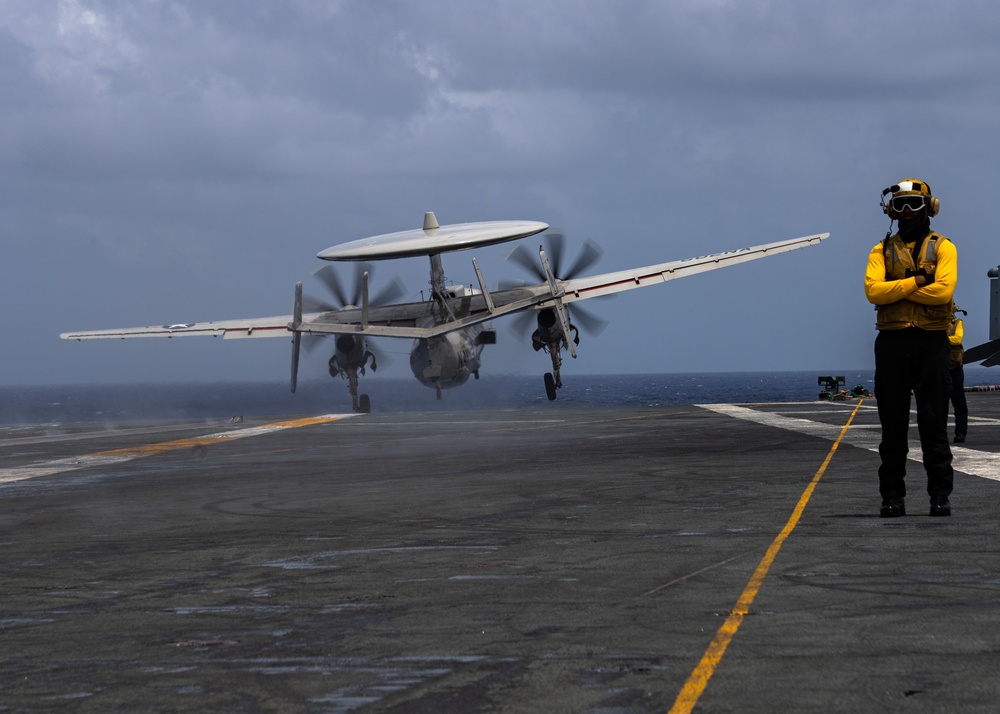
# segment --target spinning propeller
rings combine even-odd
[[[360,307],[363,300],[365,273],[370,279],[375,269],[371,263],[356,263],[352,292],[348,293],[343,280],[329,263],[313,270],[313,275],[324,285],[335,302],[332,303],[308,296],[303,299],[304,308],[310,311],[334,311],[348,307]],[[368,299],[371,305],[383,305],[391,303],[403,297],[407,292],[400,278],[395,277],[382,291]]]
[[[303,306],[305,310],[324,312],[360,307],[364,299],[365,281],[370,279],[374,271],[374,265],[364,262],[354,263],[353,287],[349,293],[346,289],[345,281],[330,263],[317,267],[312,274],[327,290],[333,302],[306,295],[303,298]],[[387,305],[400,299],[406,294],[406,288],[397,275],[377,294],[369,299],[369,304],[373,306]],[[348,335],[337,335],[337,351],[344,353],[350,353],[356,341],[363,338]],[[312,352],[323,339],[323,336],[310,336],[304,345],[307,352]],[[370,344],[368,348],[378,361],[389,362],[382,352]]]
[[[293,317],[294,324],[301,324],[303,309],[312,312],[327,312],[388,304],[397,301],[407,293],[401,280],[397,277],[373,297],[368,296],[368,284],[374,267],[367,263],[356,263],[352,288],[349,292],[346,283],[330,264],[315,269],[312,273],[326,288],[332,301],[301,295],[301,286],[297,287],[296,313]],[[358,373],[364,374],[369,362],[372,370],[376,371],[378,361],[387,362],[385,356],[371,345],[362,335],[336,334],[334,338],[334,351],[328,362],[328,370],[332,376],[342,376],[348,380],[354,411],[370,412],[370,401],[366,394],[358,395]],[[294,333],[293,345],[292,391],[295,391],[297,378],[299,343],[303,335]],[[304,346],[307,352],[312,352],[324,337],[316,335],[305,335]]]
[[[545,246],[551,269],[558,280],[570,280],[578,277],[596,263],[604,253],[594,241],[589,239],[585,241],[576,258],[567,270],[563,272],[563,263],[566,252],[566,236],[561,230],[553,230],[544,234]],[[547,281],[547,277],[538,260],[524,244],[519,244],[507,254],[507,260],[516,263],[543,282]],[[599,335],[609,322],[576,304],[566,306],[573,320],[581,325],[589,333],[595,336]],[[532,311],[519,314],[512,323],[511,330],[523,337],[538,316]]]
[[[565,273],[561,271],[566,239],[565,235],[562,231],[554,230],[544,234],[548,254],[553,271],[558,279],[565,280],[573,279],[590,267],[602,256],[603,252],[592,240],[587,240],[573,265]],[[543,282],[547,279],[536,259],[523,244],[519,244],[508,253],[507,259],[517,263],[536,276]]]
[[[608,322],[574,304],[570,305],[563,302],[563,291],[557,283],[570,280],[589,268],[601,257],[603,251],[591,240],[586,241],[576,259],[567,270],[563,272],[563,262],[565,254],[565,235],[560,231],[554,231],[545,235],[548,251],[540,250],[538,264],[523,245],[519,245],[508,254],[508,260],[514,261],[549,285],[552,292],[553,306],[526,312],[512,324],[512,330],[520,330],[521,334],[526,334],[534,321],[536,328],[531,334],[531,343],[535,351],[544,350],[551,356],[552,372],[544,374],[546,394],[549,400],[555,400],[558,389],[562,387],[560,372],[562,362],[560,352],[565,348],[574,359],[576,355],[575,345],[579,344],[579,335],[575,320],[589,332],[599,334]]]

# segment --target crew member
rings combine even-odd
[[[965,443],[968,427],[968,410],[964,387],[964,370],[963,366],[964,350],[963,346],[964,330],[963,321],[959,314],[966,315],[966,311],[956,308],[949,333],[950,355],[950,371],[952,386],[951,399],[955,420],[954,443]]]
[[[905,516],[907,442],[911,390],[916,399],[918,428],[932,516],[950,516],[950,496],[953,485],[952,456],[947,435],[947,412],[951,389],[948,336],[955,307],[952,301],[957,282],[957,249],[949,239],[931,230],[930,219],[938,213],[940,203],[925,182],[910,177],[882,191],[882,210],[891,218],[889,234],[870,250],[865,277],[865,297],[876,306],[875,393],[882,432],[880,447],[879,488],[882,500],[879,514],[883,517]],[[892,221],[899,221],[899,232],[891,234]]]

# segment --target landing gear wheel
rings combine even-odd
[[[366,414],[371,413],[371,405],[370,398],[368,394],[361,394],[359,397],[359,403],[357,412]]]
[[[545,373],[544,379],[546,394],[550,401],[554,401],[557,398],[555,381],[552,373]]]

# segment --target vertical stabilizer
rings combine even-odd
[[[990,278],[990,306],[989,329],[989,337],[991,341],[1000,338],[1000,266],[989,269],[988,274]]]
[[[423,229],[424,231],[428,231],[438,229],[439,225],[434,212],[425,212],[424,216]]]
[[[298,282],[295,287],[292,323],[288,326],[292,334],[292,354],[290,388],[292,393],[296,393],[301,341],[301,332],[300,332],[302,320],[302,283]]]

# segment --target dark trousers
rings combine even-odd
[[[882,439],[879,449],[881,464],[879,471],[880,493],[884,499],[906,496],[905,476],[908,447],[907,436],[910,414],[911,390],[916,399],[917,421],[924,465],[927,475],[927,491],[930,496],[947,496],[952,492],[953,480],[952,456],[947,435],[947,413],[951,390],[951,377],[949,369],[949,344],[946,332],[911,328],[902,330],[882,330],[875,340],[875,393],[882,430]]]
[[[950,369],[952,385],[951,402],[955,418],[955,434],[963,436],[967,434],[968,426],[968,410],[966,398],[964,390],[964,369],[962,365]]]

